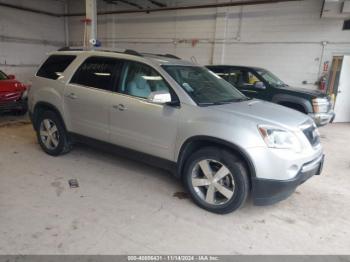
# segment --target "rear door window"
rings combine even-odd
[[[236,74],[236,77],[234,78],[236,82],[236,86],[240,88],[254,88],[254,85],[255,83],[260,81],[258,77],[252,72],[248,70],[234,70],[230,73]]]
[[[241,70],[237,69],[231,69],[227,71],[226,76],[226,80],[232,84],[233,85],[237,87],[241,87],[242,86],[243,72]]]
[[[91,57],[86,59],[82,65],[78,69],[75,73],[71,81],[71,83],[80,85],[90,87],[111,91],[115,89],[114,85],[118,80],[122,67],[123,61],[118,59],[103,57]]]
[[[231,84],[236,87],[242,87],[243,77],[243,71],[235,68],[219,67],[207,67],[214,72],[222,78]]]
[[[55,80],[58,79],[65,70],[72,62],[76,57],[75,55],[51,55],[43,64],[40,68],[37,73],[37,76]]]

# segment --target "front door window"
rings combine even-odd
[[[148,98],[151,92],[160,91],[170,91],[167,84],[161,75],[149,66],[141,63],[135,62],[129,62],[125,68],[125,72],[124,76],[122,80],[121,88],[120,92],[128,95],[143,98]]]

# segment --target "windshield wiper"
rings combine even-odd
[[[284,83],[281,83],[276,85],[279,87],[289,87],[289,85]]]
[[[240,102],[245,101],[253,99],[248,97],[244,97],[242,98],[237,98],[229,100],[224,101],[210,102],[198,103],[198,105],[203,106],[220,105],[232,103],[236,102]]]
[[[211,102],[204,102],[202,103],[198,103],[199,106],[206,106],[215,105],[215,103]]]
[[[243,97],[241,98],[237,98],[225,101],[219,102],[217,102],[223,104],[235,102],[240,102],[250,100],[252,99],[248,97]]]

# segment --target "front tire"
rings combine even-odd
[[[211,212],[222,214],[233,212],[242,206],[245,202],[249,193],[249,181],[247,171],[243,162],[229,151],[213,147],[207,147],[196,152],[187,160],[184,170],[184,183],[194,202],[199,206]]]
[[[67,133],[63,124],[61,120],[55,112],[51,111],[44,111],[39,117],[37,127],[37,138],[40,145],[43,150],[48,154],[52,156],[57,156],[69,152],[71,149],[71,144]]]

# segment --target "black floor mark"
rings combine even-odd
[[[79,183],[78,183],[77,179],[71,179],[68,181],[70,188],[78,188],[79,187]]]
[[[185,192],[175,192],[173,195],[173,197],[176,197],[180,199],[187,199],[189,198],[189,194]]]

